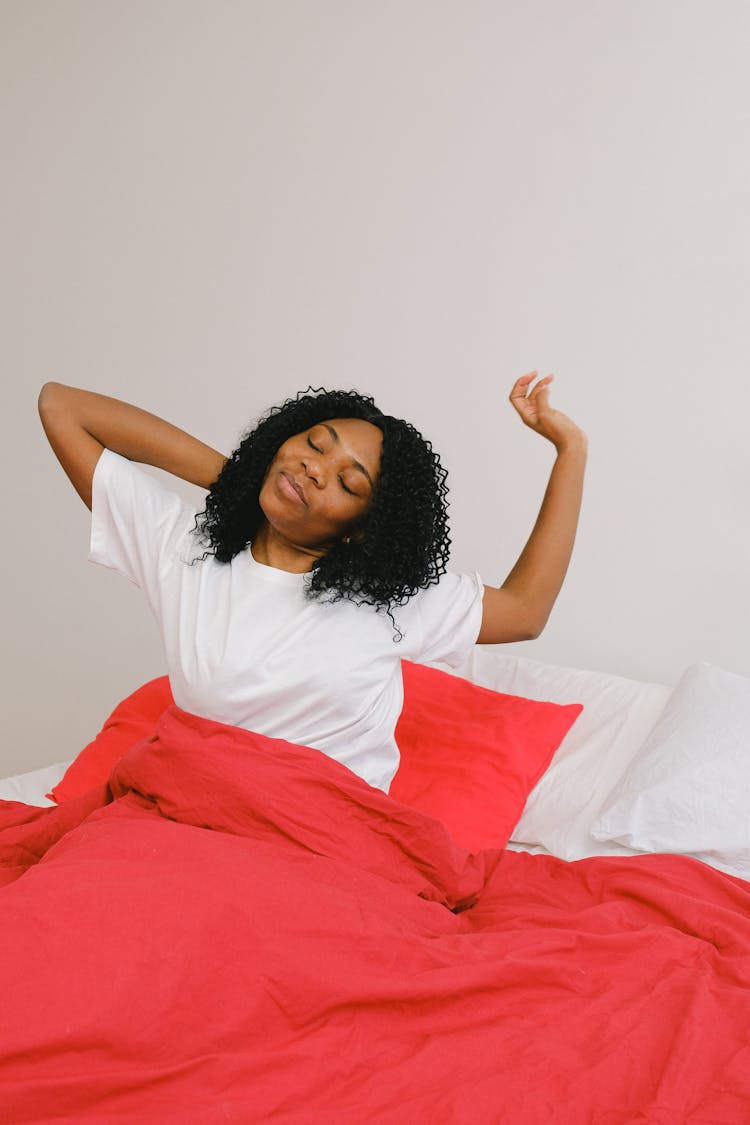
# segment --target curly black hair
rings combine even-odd
[[[258,498],[268,468],[280,446],[288,439],[323,421],[337,417],[363,419],[377,426],[383,433],[381,464],[372,502],[358,529],[360,534],[347,542],[339,542],[314,564],[306,586],[306,596],[334,601],[347,599],[385,609],[392,618],[391,608],[404,603],[418,591],[435,583],[446,570],[451,539],[448,530],[446,473],[431,445],[409,422],[382,413],[370,396],[353,391],[332,391],[311,387],[266,412],[231,455],[208,493],[205,510],[196,517],[195,533],[207,549],[202,558],[212,554],[225,564],[251,544],[263,518]]]

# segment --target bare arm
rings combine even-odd
[[[538,635],[544,627],[560,590],[571,558],[580,509],[587,452],[587,437],[570,419],[549,407],[547,386],[552,376],[539,381],[533,391],[526,395],[535,372],[518,380],[511,393],[511,401],[526,424],[555,444],[557,455],[536,523],[523,551],[501,588],[485,587],[482,624],[477,642],[490,644],[529,639]]]
[[[39,398],[39,413],[46,435],[55,454],[74,487],[90,510],[92,501],[92,481],[95,467],[105,447],[131,460],[160,468],[207,490],[218,476],[226,460],[223,455],[177,427],[146,411],[117,399],[49,381],[42,388]]]

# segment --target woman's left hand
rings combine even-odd
[[[555,376],[549,375],[539,380],[531,390],[529,389],[538,372],[533,371],[518,379],[514,385],[509,397],[511,403],[527,426],[553,443],[558,451],[572,444],[586,444],[586,434],[569,417],[549,406],[549,385]]]

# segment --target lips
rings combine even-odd
[[[294,495],[303,505],[308,506],[303,489],[294,477],[289,473],[285,471],[281,471],[279,475],[280,486],[286,495]]]

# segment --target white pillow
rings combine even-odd
[[[46,798],[45,794],[60,781],[70,762],[55,764],[22,774],[12,776],[0,780],[0,799],[25,803],[45,807],[55,803]]]
[[[494,646],[476,646],[462,668],[449,670],[493,690],[538,700],[560,703],[583,703],[583,709],[557,751],[550,766],[531,793],[522,816],[510,838],[517,843],[542,846],[562,859],[573,860],[596,854],[632,854],[628,849],[613,843],[597,846],[589,831],[612,787],[619,779],[661,713],[670,694],[669,686],[647,683],[605,673],[562,667],[511,655]]]
[[[606,801],[601,814],[591,830],[596,840],[613,840],[641,851],[682,853],[695,856],[724,871],[750,879],[750,680],[701,662],[686,669],[652,733]]]

